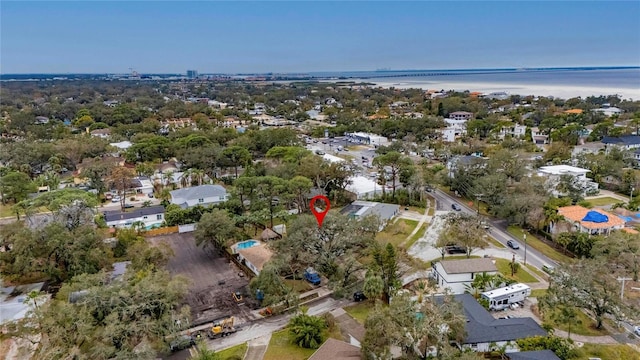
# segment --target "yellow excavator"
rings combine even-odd
[[[220,337],[224,337],[236,332],[237,331],[234,326],[234,319],[233,315],[231,317],[223,319],[214,323],[207,335],[211,339],[219,338]]]

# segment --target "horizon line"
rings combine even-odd
[[[576,70],[580,69],[585,70],[591,69],[595,70],[608,69],[640,69],[640,65],[629,65],[599,66],[569,66],[533,67],[510,67],[488,68],[466,68],[444,69],[390,69],[386,68],[371,70],[336,70],[332,71],[328,70],[322,71],[321,70],[302,72],[276,72],[272,71],[260,72],[200,72],[195,69],[186,69],[184,73],[166,72],[144,72],[134,71],[141,75],[151,74],[158,75],[179,75],[186,74],[187,70],[193,70],[198,71],[198,75],[303,75],[307,75],[317,73],[332,73],[336,74],[345,73],[368,73],[377,72],[381,73],[390,72],[406,72],[429,71],[472,71],[479,70],[483,71],[498,70],[511,70],[515,71],[520,70]],[[17,75],[101,75],[128,74],[132,72],[18,72],[14,73],[0,73],[0,76]]]

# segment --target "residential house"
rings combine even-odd
[[[620,230],[624,229],[625,221],[618,216],[597,208],[590,209],[576,205],[558,208],[558,214],[564,218],[564,220],[572,224],[575,231],[577,231],[594,235],[601,234],[608,234],[613,230]],[[556,230],[555,226],[552,226],[552,233]]]
[[[351,218],[362,218],[370,215],[374,215],[378,217],[382,223],[381,229],[400,212],[400,206],[395,204],[390,204],[356,200],[341,210],[340,213]]]
[[[554,165],[552,166],[543,166],[538,169],[538,175],[547,178],[547,185],[555,197],[563,195],[563,193],[557,189],[559,183],[563,175],[568,175],[572,176],[575,182],[574,184],[581,187],[583,194],[597,192],[599,187],[598,183],[585,176],[590,170],[567,165]]]
[[[90,135],[93,137],[97,137],[105,139],[109,138],[111,134],[111,130],[107,128],[105,129],[97,129],[90,132]]]
[[[602,113],[604,116],[610,117],[614,115],[619,115],[623,113],[624,112],[621,108],[607,106],[603,106],[603,108],[595,109],[591,111]],[[603,105],[608,105],[606,104],[605,104]]]
[[[103,105],[113,108],[117,106],[119,103],[119,101],[115,100],[106,100],[108,101],[103,101]]]
[[[537,127],[532,127],[531,130],[532,141],[537,145],[542,145],[549,144],[549,136],[542,131]]]
[[[589,142],[579,145],[575,146],[573,150],[572,151],[572,156],[575,157],[581,154],[597,154],[604,150],[605,149],[605,145],[603,143],[599,142]]]
[[[480,258],[476,259],[446,260],[437,262],[432,265],[432,276],[436,281],[438,285],[441,289],[449,289],[454,294],[463,294],[467,288],[473,281],[476,275],[484,273],[491,275],[498,274],[498,270],[492,259],[487,258]]]
[[[256,276],[260,274],[265,264],[270,260],[274,253],[268,248],[266,244],[262,243],[256,244],[256,245],[245,248],[238,248],[237,253],[239,261],[250,269]]]
[[[509,98],[510,96],[508,93],[504,92],[493,92],[482,96],[485,98],[491,99],[494,100],[505,100]]]
[[[136,208],[129,212],[113,211],[104,211],[104,217],[108,227],[125,228],[131,227],[133,223],[142,222],[147,230],[156,227],[160,227],[165,219],[165,210],[163,206],[159,205],[143,208]]]
[[[183,209],[196,206],[198,205],[203,206],[218,204],[228,200],[229,196],[225,188],[219,185],[202,185],[175,190],[170,192],[171,198],[171,203],[179,205]]]
[[[136,194],[142,194],[146,195],[153,194],[154,190],[154,187],[152,181],[147,177],[140,176],[133,179],[132,180],[132,187]]]
[[[123,153],[129,148],[133,145],[130,141],[123,141],[115,143],[110,143],[109,145],[118,149],[118,153]]]
[[[455,120],[462,120],[466,121],[472,119],[473,117],[473,113],[464,111],[457,111],[449,114],[448,118]]]
[[[361,358],[360,348],[356,346],[343,341],[337,340],[329,337],[309,358],[309,360],[360,360]]]
[[[375,180],[361,175],[349,178],[349,183],[347,186],[346,190],[351,193],[354,194],[356,199],[366,199],[375,197],[377,194],[381,194],[383,190],[382,185],[377,184]]]
[[[486,159],[482,157],[474,155],[466,155],[464,156],[456,156],[452,158],[448,161],[446,165],[448,172],[450,178],[454,178],[456,172],[459,168],[467,170],[477,169],[481,169],[486,167]]]
[[[507,136],[516,137],[516,138],[525,136],[526,132],[527,126],[518,124],[514,124],[512,125],[501,127],[498,137],[502,139],[506,137]]]
[[[327,116],[325,115],[320,114],[320,111],[312,109],[307,111],[306,112],[310,119],[318,121],[323,121],[327,119]]]
[[[580,115],[584,112],[583,111],[582,109],[568,109],[570,110],[566,110],[562,113],[566,114],[571,115]]]
[[[467,119],[456,119],[446,118],[444,120],[448,127],[439,130],[442,136],[442,141],[447,142],[454,142],[462,136],[466,135],[466,125]]]
[[[477,352],[486,352],[490,350],[492,346],[501,347],[505,347],[508,354],[517,353],[519,350],[515,340],[536,336],[546,336],[547,332],[530,317],[522,318],[496,319],[481,305],[477,301],[471,294],[454,295],[454,299],[461,304],[467,319],[465,326],[466,337],[458,344],[461,349],[470,349]],[[438,297],[436,301],[444,301],[443,297]]]
[[[34,306],[33,302],[27,298],[28,294],[33,291],[40,292],[44,286],[44,282],[13,286],[4,287],[0,280],[0,324],[3,324],[16,321],[24,318],[30,310],[32,310]],[[45,295],[36,300],[39,305],[44,304],[50,297],[50,295]]]
[[[605,146],[605,150],[608,151],[609,148],[615,147],[621,150],[632,150],[640,148],[640,135],[624,135],[617,137],[611,137],[607,136],[603,137],[601,141]]]

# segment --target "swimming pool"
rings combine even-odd
[[[237,244],[236,248],[239,249],[246,249],[256,245],[259,242],[255,240],[246,240],[248,241],[244,241]]]

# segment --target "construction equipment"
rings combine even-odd
[[[241,292],[237,291],[233,293],[232,292],[232,296],[234,300],[235,300],[238,305],[243,305],[244,303],[243,297]]]
[[[224,337],[236,332],[237,331],[234,326],[234,316],[215,322],[210,330],[207,334],[208,338],[215,339],[220,337]]]

